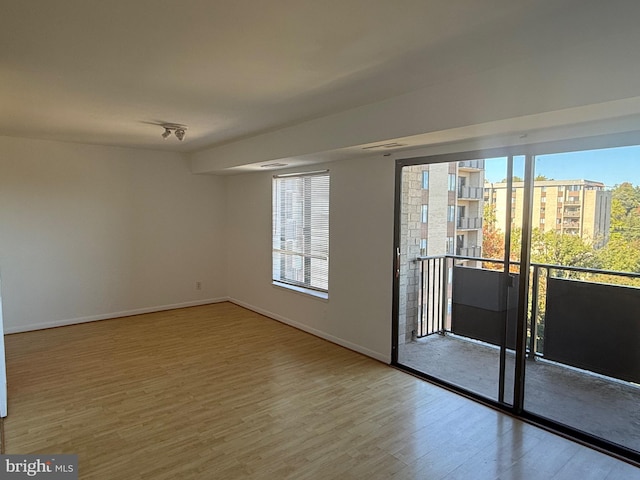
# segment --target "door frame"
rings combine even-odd
[[[517,317],[516,348],[516,360],[514,380],[514,400],[511,406],[480,395],[443,380],[398,363],[398,349],[400,290],[401,204],[402,168],[408,166],[491,158],[525,156],[525,196],[523,204],[523,224],[520,272],[530,272],[531,227],[535,157],[540,155],[631,146],[640,144],[640,131],[628,132],[593,136],[582,138],[515,145],[500,147],[412,157],[407,152],[405,157],[396,159],[395,170],[393,253],[393,278],[392,315],[391,365],[466,397],[496,409],[554,433],[562,435],[626,461],[640,464],[640,453],[636,451],[601,438],[530,412],[524,409],[526,347],[529,275],[520,275]]]

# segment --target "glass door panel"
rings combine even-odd
[[[474,159],[452,162],[401,166],[397,243],[398,251],[397,290],[398,294],[397,364],[489,399],[509,405],[513,402],[515,328],[515,311],[517,304],[517,285],[519,236],[522,213],[512,209],[510,189],[522,173],[523,158]]]
[[[536,156],[536,173],[533,196],[531,257],[533,277],[531,295],[533,326],[529,338],[529,360],[526,364],[524,409],[529,412],[635,451],[640,451],[640,281],[640,175],[636,164],[640,158],[640,147],[622,147]]]

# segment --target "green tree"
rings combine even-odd
[[[640,273],[640,241],[634,240],[629,240],[620,235],[616,235],[611,237],[607,244],[602,248],[597,251],[598,258],[602,269],[614,271]]]
[[[513,178],[513,182],[523,182],[524,180],[523,178],[515,175],[511,178]],[[507,179],[505,178],[503,178],[500,183],[506,183],[507,181]]]
[[[616,185],[612,191],[611,218],[611,222],[610,233],[611,239],[622,238],[629,241],[640,240],[640,187],[639,187],[626,182],[619,185]]]
[[[591,268],[599,266],[598,259],[591,243],[576,235],[570,235],[558,233],[554,231],[544,232],[537,228],[532,231],[531,250],[531,261],[534,263],[539,263],[563,266],[575,266]]]
[[[634,187],[630,182],[625,182],[615,186],[612,192],[612,199],[618,201],[622,207],[625,215],[640,214],[638,210],[640,206],[640,186]]]

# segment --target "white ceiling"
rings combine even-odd
[[[553,38],[536,34],[545,23],[535,18],[560,19],[576,2],[572,0],[323,0],[0,0],[0,135],[191,152],[405,93],[457,75],[483,70],[526,54],[528,49],[555,48],[564,28],[555,28]],[[186,140],[180,144],[174,136],[163,141],[159,124],[163,121],[188,125]]]

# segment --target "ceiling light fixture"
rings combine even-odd
[[[178,140],[182,141],[186,133],[184,128],[179,128],[174,131],[175,135],[178,139]]]
[[[170,124],[164,124],[160,125],[164,128],[164,132],[162,134],[163,139],[167,139],[173,132],[178,140],[183,141],[186,134],[187,127],[182,125]]]

